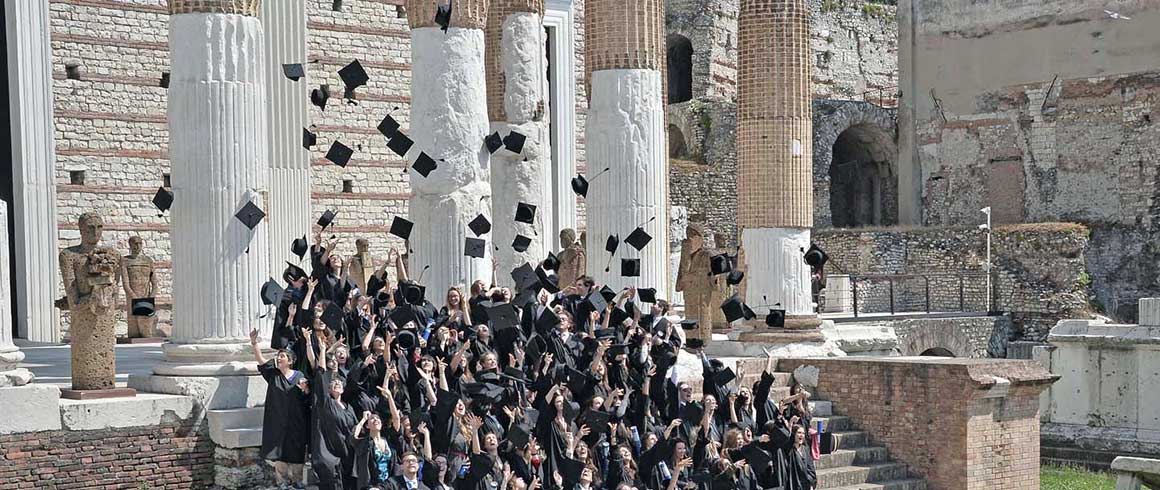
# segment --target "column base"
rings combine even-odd
[[[157,375],[130,375],[127,386],[141,392],[192,396],[206,410],[256,407],[264,404],[267,384],[261,376],[179,376]]]
[[[7,387],[17,387],[26,385],[30,383],[35,379],[35,375],[27,369],[23,368],[17,368],[0,371],[0,388]]]
[[[257,364],[253,357],[252,348],[248,343],[206,344],[186,344],[166,343],[162,347],[166,360],[155,366],[153,371],[156,375],[167,376],[187,376],[191,377],[206,376],[258,376]]]

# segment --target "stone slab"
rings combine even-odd
[[[265,400],[266,384],[265,380],[259,376],[169,376],[151,375],[145,376],[129,375],[128,386],[142,392],[192,396],[207,410],[248,407],[255,407],[263,404]]]
[[[1111,465],[1111,469],[1117,471],[1140,473],[1149,473],[1155,475],[1160,476],[1160,459],[1154,459],[1134,457],[1121,456],[1115,458]]]
[[[167,341],[167,339],[163,337],[134,338],[119,337],[115,340],[117,344],[161,344]]]
[[[223,447],[240,447],[238,446],[230,446],[222,443],[232,437],[226,435],[226,431],[236,429],[261,429],[263,422],[264,407],[259,407],[247,408],[211,410],[207,413],[211,439]]]
[[[87,390],[61,389],[61,398],[73,400],[91,400],[121,398],[130,398],[136,396],[136,390],[131,388],[114,388],[110,389]]]
[[[188,419],[196,415],[196,405],[193,398],[186,396],[142,393],[132,398],[81,400],[60,399],[60,422],[65,430],[96,430],[157,425],[161,423]]]
[[[899,339],[893,327],[875,325],[837,324],[828,322],[821,327],[821,332],[826,340],[832,340],[846,353],[852,355],[869,352],[889,352],[899,349]]]
[[[5,414],[0,420],[0,434],[5,434],[57,430],[61,430],[61,419],[59,410],[60,388],[51,385],[32,384],[20,387],[0,388],[0,414]]]
[[[216,444],[222,447],[232,449],[254,447],[260,447],[262,443],[262,427],[246,428],[227,429],[223,431],[216,437],[211,437]]]

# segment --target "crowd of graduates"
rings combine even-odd
[[[304,488],[304,463],[308,462],[320,489],[597,490],[680,490],[759,489],[814,490],[817,437],[810,430],[809,393],[794,386],[788,399],[773,400],[770,367],[753,386],[740,386],[733,371],[705,355],[702,343],[684,337],[688,324],[668,318],[668,304],[651,289],[614,291],[583,276],[573,284],[556,284],[554,255],[534,267],[529,263],[511,273],[517,290],[477,282],[464,291],[452,287],[433,303],[423,285],[409,277],[403,259],[393,250],[386,263],[395,266],[397,282],[387,281],[386,264],[367,279],[363,289],[344,276],[340,257],[330,254],[336,244],[317,241],[310,249],[311,273],[291,263],[282,276],[287,286],[262,291],[276,307],[270,350],[260,345],[257,330],[250,334],[254,355],[268,387],[263,424],[262,456],[272,463],[281,488]],[[676,361],[681,349],[700,357],[703,373],[699,400],[693,386],[677,376]]]

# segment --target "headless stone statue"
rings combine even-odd
[[[585,274],[586,268],[586,253],[581,242],[577,240],[575,230],[567,228],[560,231],[560,238],[563,249],[559,254],[560,265],[558,272],[558,284],[562,287],[566,287],[572,285],[581,276]]]
[[[369,242],[364,238],[360,238],[356,240],[356,253],[347,260],[345,265],[346,269],[344,275],[350,278],[358,287],[364,293],[367,289],[366,280],[373,275],[375,271],[373,259],[369,251]]]
[[[121,265],[121,279],[126,298],[127,305],[126,309],[128,330],[128,337],[148,338],[153,336],[154,328],[156,321],[156,315],[141,316],[133,315],[132,308],[134,300],[142,298],[150,298],[155,297],[158,290],[154,270],[154,262],[152,258],[142,253],[142,238],[135,236],[129,239],[130,254],[122,258]]]
[[[707,343],[711,339],[712,317],[714,307],[711,303],[712,295],[715,288],[710,268],[710,251],[704,247],[704,233],[698,225],[688,225],[686,239],[682,240],[680,265],[676,281],[676,291],[684,293],[685,303],[685,318],[698,321],[696,329],[690,333],[690,337],[701,339]]]
[[[66,296],[65,303],[70,314],[70,329],[73,390],[92,390],[113,389],[115,380],[115,330],[118,284],[120,277],[120,256],[114,249],[99,247],[103,224],[102,218],[95,213],[85,213],[80,216],[78,223],[81,235],[81,244],[60,251],[59,262]]]

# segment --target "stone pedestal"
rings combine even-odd
[[[0,227],[0,313],[0,358],[0,387],[13,386],[20,386],[31,382],[34,376],[29,370],[17,367],[24,358],[24,354],[13,344],[11,319],[12,303],[10,287],[11,272],[9,266],[9,239],[6,225]],[[7,223],[8,206],[6,202],[0,200],[0,224]]]

